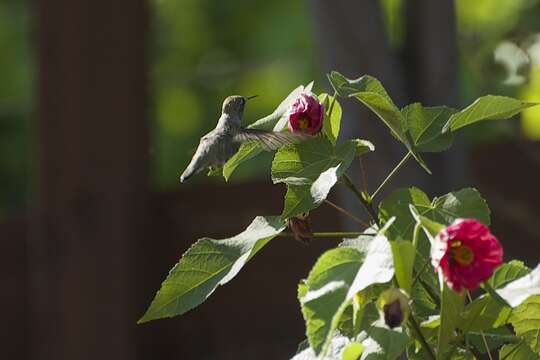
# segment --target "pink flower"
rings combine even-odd
[[[457,219],[449,226],[439,232],[432,247],[431,253],[432,263],[436,270],[441,270],[447,283],[453,290],[460,292],[463,288],[471,290],[476,289],[481,283],[490,278],[496,268],[502,264],[503,250],[496,237],[492,235],[487,226],[474,219]]]
[[[321,131],[323,125],[324,107],[313,94],[301,94],[300,98],[297,98],[288,111],[288,127],[291,132],[300,132],[314,135]]]

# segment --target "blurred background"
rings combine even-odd
[[[296,285],[323,250],[338,243],[336,239],[317,239],[308,247],[289,239],[277,238],[227,287],[219,289],[205,304],[181,317],[135,326],[136,319],[143,313],[170,268],[198,237],[227,237],[242,231],[256,215],[279,214],[285,188],[270,185],[269,168],[271,154],[242,165],[229,185],[219,178],[198,177],[184,186],[177,181],[202,135],[215,126],[223,98],[231,94],[260,95],[246,110],[246,123],[268,114],[295,87],[315,79],[316,93],[331,90],[324,74],[333,68],[352,78],[368,73],[380,79],[399,106],[418,101],[425,104],[464,107],[481,94],[500,94],[540,102],[540,0],[442,0],[298,1],[122,0],[111,2],[100,0],[0,0],[0,279],[3,288],[0,303],[6,314],[0,332],[2,359],[288,359],[305,336],[296,295]],[[429,179],[411,162],[391,187],[417,185],[428,189],[433,197],[471,183],[481,191],[492,209],[493,232],[499,236],[509,257],[519,257],[531,266],[538,263],[540,251],[540,192],[540,107],[528,109],[513,121],[481,123],[460,135],[451,153],[427,157],[435,174]],[[343,136],[372,139],[378,151],[365,160],[372,190],[405,152],[380,123],[357,104],[344,102]],[[313,214],[314,230],[335,230],[343,222],[331,208],[322,207]],[[349,199],[338,191],[332,198],[350,208]]]

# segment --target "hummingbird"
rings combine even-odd
[[[226,98],[223,103],[222,108],[222,112],[215,128],[207,134],[202,137],[198,146],[189,164],[180,177],[180,182],[184,182],[191,177],[204,169],[223,165],[236,153],[242,143],[251,142],[256,142],[266,151],[273,151],[285,145],[300,142],[311,137],[311,135],[299,133],[269,131],[265,130],[243,128],[241,124],[246,101],[257,96],[245,97],[237,95],[233,95]]]

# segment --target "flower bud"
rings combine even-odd
[[[400,326],[403,322],[407,321],[410,312],[409,299],[406,293],[400,289],[393,288],[384,291],[379,297],[376,304],[381,317],[389,328],[394,328]]]
[[[291,106],[287,113],[288,121],[288,127],[291,132],[295,132],[306,133],[311,135],[315,135],[321,131],[323,125],[324,107],[318,100],[314,94],[304,94],[306,93],[300,95]]]
[[[313,236],[310,223],[308,216],[308,213],[305,213],[292,218],[288,219],[288,225],[293,234],[295,240],[299,241],[305,244],[309,243]]]

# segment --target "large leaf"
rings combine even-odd
[[[385,236],[380,233],[376,236],[365,236],[349,244],[353,247],[340,247],[325,252],[319,259],[311,271],[303,287],[300,287],[299,295],[303,313],[306,321],[307,336],[311,346],[317,354],[324,353],[345,309],[349,305],[356,294],[373,284],[389,282],[394,274],[391,248]]]
[[[288,188],[284,203],[283,218],[289,218],[309,211],[319,206],[329,193],[340,177],[350,165],[357,151],[355,141],[349,140],[335,147],[326,138],[316,138],[297,145],[291,145],[279,150],[274,159],[272,167],[273,182],[284,182],[288,184]]]
[[[409,342],[409,337],[402,328],[390,329],[384,325],[381,321],[375,321],[364,333],[360,333],[358,341],[363,338],[365,338],[360,342],[363,346],[363,351],[360,360],[394,360],[400,357],[404,352]]]
[[[513,311],[510,317],[510,321],[513,326],[517,336],[523,337],[525,341],[536,354],[540,354],[540,295],[536,295],[530,297],[516,308]]]
[[[423,107],[419,102],[408,106],[401,110],[405,123],[412,139],[413,145],[421,152],[438,152],[446,150],[452,145],[453,135],[449,132],[443,132],[443,128],[450,118],[457,110],[443,106],[435,107]]]
[[[331,340],[329,344],[328,349],[325,355],[321,357],[317,355],[313,349],[309,347],[309,342],[302,343],[294,357],[290,360],[343,360],[347,359],[356,360],[352,357],[351,350],[348,350],[350,345],[359,343],[351,343],[350,339],[345,336],[338,334],[336,334]],[[353,351],[358,351],[357,345],[355,345]],[[345,356],[348,351],[350,355]]]
[[[339,178],[347,169],[354,158],[356,151],[356,145],[355,141],[349,140],[335,147],[332,144],[329,140],[321,137],[318,137],[301,143],[283,147],[275,155],[272,165],[272,179],[274,183],[283,182],[292,185],[309,185],[319,178],[320,174],[331,168],[338,167],[336,173]]]
[[[511,312],[511,308],[494,299],[489,295],[485,295],[479,298],[466,305],[462,313],[459,328],[465,332],[474,331],[483,331],[506,324],[509,316]]]
[[[512,260],[511,262],[505,263],[498,267],[492,276],[489,280],[490,285],[495,289],[502,287],[510,282],[522,277],[528,274],[531,270],[520,261],[516,260]]]
[[[516,344],[510,344],[504,345],[501,349],[499,353],[499,360],[540,360],[540,355],[535,354],[525,342],[521,342]]]
[[[313,82],[304,87],[301,85],[292,91],[278,106],[273,113],[249,125],[248,128],[255,129],[280,131],[284,129],[286,124],[286,119],[285,115],[288,109],[297,98],[304,92],[310,92],[313,85]],[[253,158],[263,152],[262,148],[257,143],[253,142],[251,143],[242,144],[238,152],[227,161],[223,167],[223,176],[228,181],[234,171],[240,164]]]
[[[325,111],[323,125],[323,132],[332,143],[335,144],[339,135],[341,125],[342,109],[339,103],[336,98],[324,93],[319,96],[319,101],[323,104]]]
[[[342,247],[327,251],[319,258],[309,275],[304,288],[300,287],[299,296],[303,314],[306,322],[306,332],[311,347],[317,355],[326,351],[343,312],[347,304],[347,293],[364,259],[364,255],[355,249]]]
[[[487,120],[497,120],[508,119],[529,107],[537,105],[539,103],[527,102],[508,97],[500,96],[488,95],[479,98],[466,108],[463,110],[451,116],[444,129],[445,131],[449,130],[454,131],[477,122]]]
[[[407,127],[404,117],[392,100],[380,82],[373,77],[366,75],[354,80],[348,79],[337,72],[333,71],[328,76],[333,87],[340,96],[356,98],[377,115],[390,130],[393,135],[408,149],[423,168],[429,173],[431,173],[429,169],[414,146],[407,131]]]
[[[441,197],[435,198],[430,202],[426,194],[416,188],[410,188],[408,189],[399,189],[395,191],[382,201],[379,206],[379,214],[381,221],[385,222],[388,218],[396,216],[397,220],[389,229],[389,235],[391,239],[400,237],[407,240],[412,239],[412,231],[416,222],[411,213],[408,205],[411,204],[418,210],[419,215],[441,224],[448,225],[458,218],[475,218],[487,225],[490,223],[490,212],[485,201],[476,189],[470,188],[466,188],[456,192],[452,192]]]
[[[496,292],[513,307],[517,307],[530,296],[536,295],[540,295],[540,263],[535,269],[526,275],[511,282]]]
[[[284,230],[285,224],[279,217],[271,216],[269,217],[256,217],[246,230],[235,236],[227,239],[219,240],[208,238],[203,238],[196,242],[183,256],[170,272],[145,314],[138,322],[141,323],[160,318],[170,317],[182,314],[202,303],[217,287],[230,281],[253,256],[274,237]]]
[[[391,242],[396,278],[400,287],[410,295],[412,288],[412,280],[415,257],[415,252],[416,250],[410,241],[397,240]]]
[[[460,319],[460,314],[464,305],[463,298],[457,293],[452,290],[445,284],[442,293],[440,322],[437,347],[437,359],[446,359],[451,351],[449,347],[455,330],[458,327]]]

